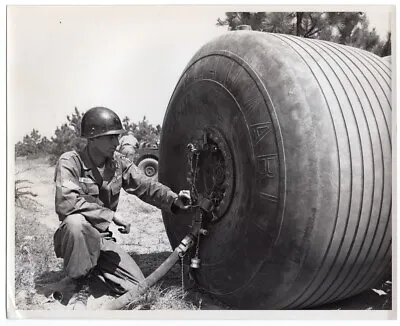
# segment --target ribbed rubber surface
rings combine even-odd
[[[328,42],[307,39],[286,35],[240,31],[226,34],[204,45],[187,65],[172,96],[162,127],[159,168],[159,180],[176,191],[186,187],[187,160],[186,145],[202,128],[211,126],[220,130],[231,150],[235,168],[235,192],[228,213],[209,229],[209,235],[203,240],[200,250],[203,266],[195,272],[200,286],[233,306],[246,309],[292,309],[311,307],[349,297],[368,289],[384,277],[391,267],[391,69],[390,62],[365,51]],[[191,216],[176,217],[164,212],[163,218],[172,247],[176,246],[188,231]]]
[[[324,93],[333,92],[336,101],[326,101],[334,124],[343,124],[345,133],[341,135],[347,142],[337,143],[337,150],[342,161],[346,159],[351,167],[351,187],[349,192],[340,192],[338,206],[343,202],[349,203],[343,213],[335,217],[335,225],[344,225],[343,230],[334,229],[327,247],[319,249],[325,251],[317,271],[308,285],[295,297],[288,301],[286,308],[310,306],[333,301],[356,294],[371,286],[381,279],[391,262],[391,106],[391,72],[388,64],[376,56],[364,51],[327,42],[296,38],[283,35],[274,35],[291,47],[307,65]],[[339,246],[332,248],[333,241],[339,242]],[[338,262],[338,257],[346,257]]]

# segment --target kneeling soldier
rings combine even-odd
[[[119,143],[118,136],[124,132],[120,119],[112,110],[102,107],[96,107],[89,110],[83,115],[81,126],[81,136],[88,139],[87,146],[80,152],[72,151],[62,154],[56,166],[55,177],[56,186],[55,207],[61,223],[54,236],[55,255],[64,259],[64,268],[68,276],[78,283],[78,291],[70,301],[70,305],[81,301],[86,305],[88,297],[87,283],[88,277],[94,273],[117,294],[123,294],[144,279],[144,275],[133,259],[116,243],[109,228],[110,223],[114,222],[122,233],[130,233],[130,224],[122,220],[116,211],[121,188],[130,194],[135,195],[142,200],[163,210],[175,213],[180,209],[188,209],[184,199],[190,199],[185,191],[177,194],[167,187],[144,176],[133,163],[121,154],[115,151]]]

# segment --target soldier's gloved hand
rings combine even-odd
[[[118,230],[120,233],[127,234],[130,232],[130,228],[131,224],[123,221],[119,215],[120,214],[116,213],[114,215],[113,222],[118,226],[120,226],[120,228],[118,228]]]
[[[179,209],[186,210],[190,208],[191,202],[191,198],[190,191],[188,190],[181,190],[178,195],[178,196],[174,201],[174,205],[176,205]]]

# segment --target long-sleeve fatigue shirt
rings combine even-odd
[[[68,215],[75,214],[81,214],[97,229],[101,232],[107,231],[110,223],[112,222],[119,200],[121,187],[127,192],[135,195],[144,201],[166,211],[171,212],[173,203],[177,196],[170,188],[148,178],[140,172],[136,165],[116,151],[113,159],[108,159],[105,164],[101,185],[97,184],[95,176],[92,169],[93,165],[88,152],[87,147],[81,152],[71,151],[63,154],[58,161],[55,172],[56,193],[55,196],[55,208],[60,220],[63,221]]]

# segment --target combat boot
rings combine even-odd
[[[69,301],[68,303],[68,307],[73,310],[85,310],[87,305],[88,299],[90,295],[89,282],[89,280],[86,276],[85,278],[77,280],[77,286],[76,291]]]

